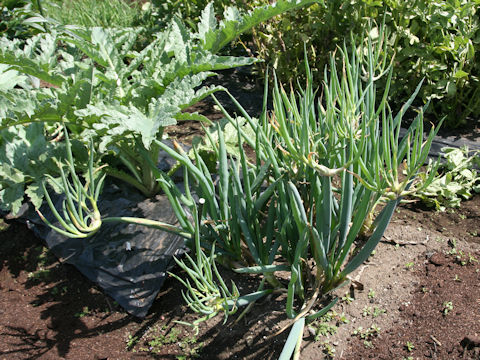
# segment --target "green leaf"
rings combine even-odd
[[[57,62],[57,35],[54,31],[53,33],[45,33],[37,35],[31,38],[24,44],[18,39],[9,40],[4,37],[0,38],[0,63],[6,64],[10,65],[10,69],[29,75],[33,76],[46,82],[54,85],[59,86],[63,83],[64,77],[55,69]]]
[[[400,200],[400,199],[396,200],[393,200],[387,203],[385,207],[379,215],[379,219],[378,224],[373,233],[366,243],[350,262],[348,263],[339,276],[340,278],[344,278],[352,272],[362,264],[371,254],[382,237],[389,223],[395,209]]]
[[[280,355],[279,360],[289,360],[294,352],[298,342],[303,336],[303,332],[305,324],[305,318],[301,316],[294,324],[289,334],[285,344]]]
[[[468,77],[469,75],[468,73],[462,70],[458,70],[453,76],[454,78],[459,79]]]
[[[261,298],[273,292],[272,291],[271,289],[266,289],[268,290],[263,290],[255,292],[250,294],[244,295],[234,300],[228,300],[228,304],[231,306],[235,305],[240,307],[245,306],[252,303]]]
[[[17,89],[12,89],[5,92],[0,92],[0,116],[2,128],[18,123],[25,119],[30,119],[35,114],[42,114],[44,109],[47,107],[51,107],[51,103],[47,102],[48,101],[41,102],[37,99],[36,94],[29,90]]]
[[[172,61],[161,68],[158,72],[158,77],[166,85],[178,78],[182,78],[188,75],[218,70],[228,69],[241,66],[247,66],[261,61],[258,59],[247,57],[243,57],[223,56],[215,55],[201,49],[195,49],[190,55],[187,61]]]
[[[91,59],[103,67],[111,70],[115,70],[119,68],[121,58],[120,57],[118,51],[114,46],[115,42],[109,30],[99,27],[95,27],[91,28],[80,28],[71,32],[76,36],[64,36],[62,39],[70,43],[75,45],[77,49],[81,51]]]
[[[240,158],[240,152],[238,146],[238,132],[236,126],[230,122],[225,119],[221,119],[219,123],[222,130],[227,153],[233,155],[237,158]],[[244,135],[254,140],[257,137],[254,131],[249,125],[244,118],[238,117],[237,119],[242,130]],[[210,127],[205,130],[208,132],[208,136],[211,140],[211,142],[216,143],[219,141],[219,135],[217,127]],[[204,141],[198,145],[198,150],[212,151],[212,146],[209,141]]]
[[[37,182],[31,184],[26,187],[25,193],[28,197],[30,201],[34,206],[36,209],[40,208],[43,202],[43,200],[44,194],[41,185]]]
[[[295,185],[290,181],[289,181],[287,185],[291,201],[291,206],[294,218],[300,233],[304,231],[303,230],[308,224],[308,220],[305,212],[304,205],[299,192]]]
[[[14,70],[10,70],[10,66],[6,64],[0,64],[0,92],[5,92],[11,90],[17,86],[21,86],[26,84],[28,77]]]
[[[215,23],[211,20],[211,9],[206,13],[205,17],[210,19],[203,22],[202,33],[198,35],[203,42],[203,49],[216,53],[226,45],[244,32],[269,19],[284,12],[315,3],[321,3],[317,0],[280,0],[270,5],[266,5],[255,9],[245,14],[241,14],[236,8],[230,7],[225,10],[225,20],[220,22],[218,28],[214,28]],[[209,30],[205,31],[207,26],[211,26]]]
[[[44,194],[39,189],[39,182],[46,173],[56,174],[56,166],[52,159],[56,157],[61,159],[61,149],[47,142],[44,136],[44,125],[40,123],[34,123],[25,127],[17,126],[2,130],[0,140],[0,190],[1,188],[0,202],[3,209],[8,210],[12,210],[14,214],[18,211],[24,198],[25,191],[36,206],[40,204]]]
[[[17,214],[22,204],[24,196],[24,188],[23,184],[19,183],[6,188],[0,190],[0,208],[7,211],[12,211],[13,215]]]
[[[98,133],[106,132],[107,136],[102,137],[102,143],[108,145],[117,141],[122,137],[131,134],[136,134],[140,135],[145,148],[149,149],[152,142],[156,138],[160,128],[177,123],[174,117],[179,110],[175,105],[165,104],[163,99],[153,99],[149,106],[148,116],[139,109],[133,106],[125,106],[117,104],[105,104],[89,105],[84,109],[75,112],[76,116],[87,118],[91,117],[101,119],[103,121],[94,123],[94,128]]]
[[[205,116],[197,112],[191,113],[187,112],[183,112],[176,115],[175,114],[175,119],[178,121],[199,121],[209,125],[213,125],[213,124],[210,119],[209,119]]]
[[[213,2],[210,2],[204,9],[201,14],[200,21],[198,25],[198,32],[197,37],[202,40],[204,40],[206,35],[209,31],[213,31],[217,29],[218,22],[217,22],[215,13],[213,5]]]
[[[333,300],[326,306],[319,311],[313,314],[306,317],[307,322],[308,321],[312,321],[324,315],[338,302],[339,298],[336,298]]]
[[[168,34],[168,39],[165,46],[165,50],[170,56],[174,56],[175,60],[181,63],[184,62],[188,62],[189,58],[189,54],[191,50],[189,42],[190,38],[190,35],[187,31],[186,27],[178,17],[175,17],[171,23],[169,29],[167,30]]]

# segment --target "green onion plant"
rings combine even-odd
[[[329,67],[325,70],[323,86],[319,89],[314,88],[312,71],[306,61],[307,85],[288,92],[276,80],[273,90],[273,112],[266,111],[268,85],[265,86],[264,109],[259,119],[253,118],[232,98],[246,122],[242,124],[228,113],[214,97],[230,124],[236,129],[238,156],[232,156],[226,149],[225,134],[218,123],[216,138],[209,133],[204,140],[218,160],[217,170],[213,174],[194,145],[192,158],[177,143],[173,149],[156,139],[151,142],[169,154],[183,167],[185,188],[183,192],[149,160],[150,169],[170,201],[180,223],[176,226],[144,219],[98,217],[95,211],[94,171],[90,169],[83,190],[77,184],[79,180],[72,175],[73,185],[63,184],[63,192],[81,195],[76,202],[91,201],[92,214],[73,210],[85,208],[66,197],[64,216],[67,220],[65,230],[73,234],[86,232],[75,224],[93,224],[72,219],[84,213],[100,221],[122,221],[140,223],[182,235],[195,254],[177,262],[187,272],[188,280],[179,279],[188,288],[183,296],[190,308],[203,315],[193,326],[223,311],[226,319],[242,305],[248,305],[272,291],[286,292],[286,314],[292,322],[273,336],[293,325],[280,359],[298,358],[305,324],[325,314],[335,303],[330,294],[335,289],[347,283],[349,275],[369,257],[381,238],[401,198],[428,185],[433,179],[433,170],[419,186],[414,179],[427,158],[432,141],[438,129],[433,128],[424,139],[423,109],[419,110],[404,137],[400,139],[400,128],[403,116],[420,88],[421,84],[398,114],[393,115],[388,104],[388,85],[382,94],[377,94],[375,82],[386,77],[389,85],[392,74],[391,64],[386,62],[382,32],[378,39],[350,49],[345,46],[332,55]],[[239,273],[256,274],[261,280],[257,292],[241,296],[235,284],[228,288],[217,268],[217,262]],[[277,275],[279,271],[291,273],[287,280]],[[320,300],[329,304],[319,309]]]
[[[385,60],[381,33],[379,41],[348,50],[345,46],[339,50],[340,70],[333,54],[329,68],[325,70],[321,97],[312,82],[312,72],[306,59],[307,86],[288,94],[276,81],[273,91],[273,113],[263,112],[259,120],[250,117],[238,103],[239,111],[255,131],[256,137],[249,136],[218,102],[228,120],[237,127],[240,156],[228,158],[220,127],[217,143],[207,138],[218,159],[218,177],[214,179],[195,150],[195,163],[182,152],[173,155],[191,172],[196,193],[205,199],[200,226],[202,247],[211,249],[216,243],[217,260],[241,273],[262,274],[264,279],[275,288],[284,288],[287,293],[286,314],[292,321],[293,340],[288,342],[281,357],[288,358],[299,349],[305,321],[310,321],[325,313],[325,308],[312,314],[312,309],[333,290],[347,282],[348,276],[368,258],[380,240],[400,200],[433,180],[434,172],[428,173],[426,183],[416,184],[414,178],[426,161],[433,138],[438,130],[433,127],[425,140],[422,108],[401,140],[400,129],[403,116],[420,88],[421,84],[398,114],[393,115],[388,104],[388,89],[378,97],[375,83],[385,76],[390,81],[393,69]],[[286,285],[274,273],[286,270],[290,272],[290,279]],[[244,151],[244,145],[251,147],[255,155],[249,158]]]
[[[54,230],[70,238],[87,238],[93,236],[101,227],[102,223],[113,222],[131,223],[159,229],[190,239],[194,237],[194,226],[186,220],[189,215],[189,210],[184,210],[185,218],[178,217],[179,226],[164,223],[160,221],[142,218],[130,217],[106,217],[102,218],[99,208],[100,197],[106,175],[105,169],[106,165],[96,166],[93,141],[90,141],[87,169],[83,175],[83,180],[78,176],[72,151],[72,146],[66,126],[64,126],[66,157],[66,164],[55,158],[61,176],[57,178],[47,174],[41,185],[46,201],[58,224],[51,223],[37,207],[37,212],[41,219]],[[64,195],[60,212],[56,207],[47,189],[47,184],[58,193]],[[160,184],[169,193],[173,208],[176,204],[171,196],[173,183],[165,174],[158,175],[167,179]],[[191,196],[185,203],[191,210],[193,200]],[[148,153],[144,156],[148,159]],[[178,209],[174,212],[179,213]]]

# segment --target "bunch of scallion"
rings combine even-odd
[[[386,61],[383,36],[381,32],[376,40],[349,49],[345,46],[332,55],[329,68],[325,69],[323,86],[319,89],[314,88],[312,72],[306,60],[307,87],[287,93],[276,81],[273,90],[273,112],[266,111],[268,87],[265,87],[264,110],[259,119],[253,118],[236,102],[245,122],[230,116],[219,103],[238,140],[236,156],[227,152],[224,129],[218,123],[216,130],[208,132],[205,142],[218,160],[217,169],[213,174],[195,146],[190,155],[177,145],[173,150],[158,140],[153,142],[184,166],[184,192],[150,162],[160,186],[169,199],[179,222],[176,227],[151,220],[131,218],[102,218],[95,212],[97,196],[93,164],[83,185],[75,176],[71,177],[74,184],[55,184],[67,194],[63,219],[57,212],[59,220],[69,220],[64,233],[79,231],[88,236],[88,225],[95,223],[95,229],[106,221],[122,221],[152,226],[184,236],[194,255],[176,261],[188,273],[188,279],[180,280],[185,286],[184,298],[191,309],[203,315],[193,325],[223,312],[226,318],[237,310],[274,291],[284,291],[286,295],[286,314],[293,325],[280,359],[298,358],[305,324],[324,314],[337,300],[331,301],[331,291],[348,282],[348,276],[368,258],[380,240],[401,198],[419,189],[414,179],[427,157],[436,130],[432,129],[425,140],[423,133],[423,109],[419,111],[404,137],[400,139],[401,119],[419,90],[420,86],[398,114],[393,115],[388,104],[388,88],[378,97],[375,84],[383,76],[390,83],[393,68]],[[218,270],[217,262],[240,273],[258,274],[259,284],[256,292],[241,296],[235,284],[227,285]],[[433,171],[420,186],[425,187],[433,180]],[[279,271],[291,273],[288,279],[276,276]],[[86,195],[91,205],[75,212],[74,208],[83,208]],[[319,309],[320,300],[329,300],[329,305]],[[88,212],[90,221],[75,217]],[[76,229],[76,223],[87,224],[87,229]],[[254,155],[247,156],[246,147],[252,148]],[[68,192],[81,195],[77,200]]]

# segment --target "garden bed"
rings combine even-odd
[[[329,24],[328,38],[343,40],[333,34],[357,33],[356,26],[345,32],[342,16],[308,0],[283,0],[242,13],[237,8],[226,8],[222,22],[211,3],[203,10],[166,20],[180,9],[144,3],[145,14],[112,28],[72,26],[41,17],[56,12],[37,3],[38,16],[26,7],[7,14],[13,30],[1,39],[1,118],[0,205],[10,222],[27,199],[38,209],[46,200],[53,216],[40,209],[39,217],[61,235],[78,241],[62,239],[68,250],[60,253],[49,237],[13,222],[2,225],[0,249],[0,354],[8,358],[130,359],[135,358],[275,359],[362,358],[479,358],[480,350],[478,311],[480,259],[478,195],[457,211],[436,214],[414,202],[395,210],[401,199],[412,195],[425,201],[434,197],[437,210],[448,195],[452,204],[480,188],[466,149],[441,149],[453,141],[477,150],[478,122],[468,136],[436,137],[438,127],[425,129],[422,109],[417,115],[408,108],[436,98],[428,114],[447,114],[447,124],[456,127],[479,115],[473,100],[479,89],[470,84],[479,70],[471,61],[479,49],[467,36],[459,47],[457,36],[474,34],[478,28],[472,1],[463,8],[445,6],[441,13],[468,15],[465,23],[442,25],[441,44],[454,39],[457,50],[439,54],[435,20],[426,22],[426,37],[414,35],[422,22],[413,19],[406,38],[400,35],[393,48],[388,35],[404,32],[383,18],[383,26],[371,27],[329,57],[322,83],[310,69],[323,69],[323,64],[308,61],[310,48],[329,48],[303,37],[306,88],[288,91],[277,79],[265,102],[256,79],[248,70],[227,70],[255,63],[250,47],[244,57],[227,45],[254,26],[304,5],[307,24],[318,9]],[[119,179],[150,199],[161,192],[167,197],[179,226],[143,212],[139,217],[105,211],[102,187],[104,177]],[[171,257],[182,255],[158,248],[159,230],[182,236],[195,257],[185,255],[162,288]],[[150,227],[153,241],[146,245],[117,237],[107,224],[115,222],[137,234],[135,225]],[[156,168],[162,151],[184,168],[183,178]],[[452,171],[438,179],[423,167],[431,157],[444,156],[444,167]],[[417,54],[422,61],[404,62],[402,48],[408,43],[431,44]],[[285,84],[297,81],[298,54],[289,61]],[[165,133],[193,147],[189,155],[174,141],[170,146],[162,140]],[[112,196],[115,210],[134,210],[134,203],[120,203],[118,194]],[[342,8],[341,13],[362,14],[361,19],[376,18],[379,14]],[[402,75],[405,69],[429,80],[422,86],[410,83],[421,80]],[[63,204],[50,200],[51,189],[65,197]],[[282,59],[269,56],[282,79]],[[254,30],[252,40],[261,56],[263,46]],[[198,122],[208,123],[227,117],[204,132]],[[124,297],[109,289],[102,274],[107,276]],[[92,273],[83,268],[94,258],[99,264]],[[133,27],[136,18],[145,20],[145,28]],[[325,85],[319,94],[310,86],[317,82]],[[95,236],[105,237],[106,248],[96,252],[102,244]],[[142,296],[150,281],[153,285],[149,297]],[[127,260],[138,253],[142,265]],[[419,64],[428,64],[426,74],[415,68]],[[274,111],[255,118],[265,106]],[[160,270],[153,267],[161,257],[165,262]],[[399,115],[388,99],[402,106]],[[192,140],[197,135],[204,135],[202,145]],[[440,8],[427,10],[432,20]],[[36,32],[17,27],[29,23]],[[26,224],[33,228],[34,218],[27,216]],[[428,76],[438,70],[447,77]],[[398,72],[386,69],[391,60]],[[406,7],[405,12],[418,13],[417,8]],[[162,254],[144,255],[154,248]],[[228,98],[220,83],[234,95]],[[73,248],[80,248],[78,263]],[[209,77],[219,70],[219,80]],[[89,280],[68,264],[74,264]],[[110,13],[108,6],[97,15]],[[321,106],[312,101],[320,95]],[[292,50],[296,41],[286,41]],[[389,54],[398,53],[395,63]],[[445,61],[451,54],[456,62]]]
[[[174,279],[169,278],[146,318],[140,321],[122,311],[114,302],[70,265],[61,264],[23,224],[11,223],[0,235],[0,285],[0,356],[11,359],[133,359],[138,358],[181,359],[198,357],[204,359],[277,359],[287,337],[287,331],[273,339],[268,337],[286,323],[283,294],[275,294],[257,304],[240,322],[234,323],[238,315],[230,317],[225,325],[221,316],[201,325],[198,336],[189,328],[174,321],[193,321],[197,316],[185,307],[181,294],[182,286]],[[457,358],[478,359],[480,326],[480,273],[480,242],[478,223],[480,212],[480,196],[476,195],[458,210],[436,213],[415,204],[400,206],[374,256],[352,276],[358,288],[340,288],[339,295],[342,299],[333,309],[328,321],[312,323],[305,332],[301,359],[317,359],[334,349],[337,359],[375,358],[425,358],[450,359]],[[256,284],[238,275],[232,275],[242,293]]]
[[[271,338],[274,333],[288,323],[284,307],[286,295],[281,293],[271,295],[254,306],[246,316],[236,323],[240,311],[223,325],[223,317],[219,316],[201,325],[198,335],[190,327],[175,322],[191,322],[199,317],[187,308],[181,294],[183,286],[171,277],[167,280],[145,320],[139,320],[128,314],[96,285],[86,279],[73,266],[59,262],[26,226],[12,222],[0,235],[1,252],[0,271],[1,288],[0,355],[13,359],[131,359],[140,358],[177,359],[199,358],[206,359],[278,359],[289,332]],[[480,315],[478,308],[480,275],[477,271],[480,267],[480,241],[478,221],[480,214],[480,195],[464,203],[461,209],[442,213],[425,208],[419,203],[404,205],[398,209],[373,257],[352,275],[355,287],[342,287],[337,293],[341,300],[325,318],[306,326],[301,359],[317,359],[333,355],[339,359],[378,358],[447,358],[478,358],[478,335],[480,331]],[[198,122],[187,121],[169,128],[169,134],[187,144],[203,132]],[[230,89],[250,114],[259,112],[261,94],[242,87]],[[259,280],[222,270],[226,280],[233,279],[243,294],[255,291]],[[222,116],[210,101],[204,101],[189,109],[206,115],[214,121]],[[249,83],[238,79],[242,73],[224,71],[219,80],[222,85]],[[224,94],[219,94],[220,101],[233,108]],[[456,257],[461,250],[464,254],[459,261]],[[182,275],[179,268],[172,270]]]

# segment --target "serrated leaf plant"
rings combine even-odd
[[[313,1],[283,0],[269,6],[264,6],[243,15],[233,8],[225,10],[225,19],[219,23],[215,18],[212,4],[208,5],[201,17],[197,32],[190,31],[179,18],[175,18],[163,31],[157,33],[151,43],[139,51],[135,50],[134,45],[140,33],[141,28],[107,29],[98,27],[88,28],[50,24],[48,33],[41,33],[23,42],[17,39],[0,38],[0,63],[5,67],[4,72],[15,71],[30,78],[33,84],[20,84],[7,90],[0,86],[0,129],[37,122],[49,124],[66,124],[71,137],[83,141],[92,137],[99,157],[109,165],[105,170],[107,174],[128,182],[148,197],[161,190],[148,163],[158,161],[159,149],[154,140],[163,139],[165,127],[183,119],[210,122],[201,114],[184,112],[186,108],[213,93],[224,88],[217,86],[202,86],[202,82],[208,77],[214,75],[213,71],[251,64],[258,60],[253,58],[216,55],[218,51],[237,36],[259,22],[290,9],[306,5]],[[2,206],[11,210],[11,201]],[[15,202],[24,196],[18,192]],[[47,132],[51,125],[46,125]]]
[[[439,211],[444,211],[448,208],[452,208],[459,207],[462,200],[470,199],[474,193],[480,193],[480,175],[478,168],[480,165],[480,159],[479,152],[469,152],[467,147],[460,148],[446,147],[441,149],[444,157],[444,162],[439,165],[434,180],[427,186],[412,194],[413,198],[419,199],[428,206],[432,206]],[[420,174],[419,179],[420,182],[425,181],[425,174]]]

